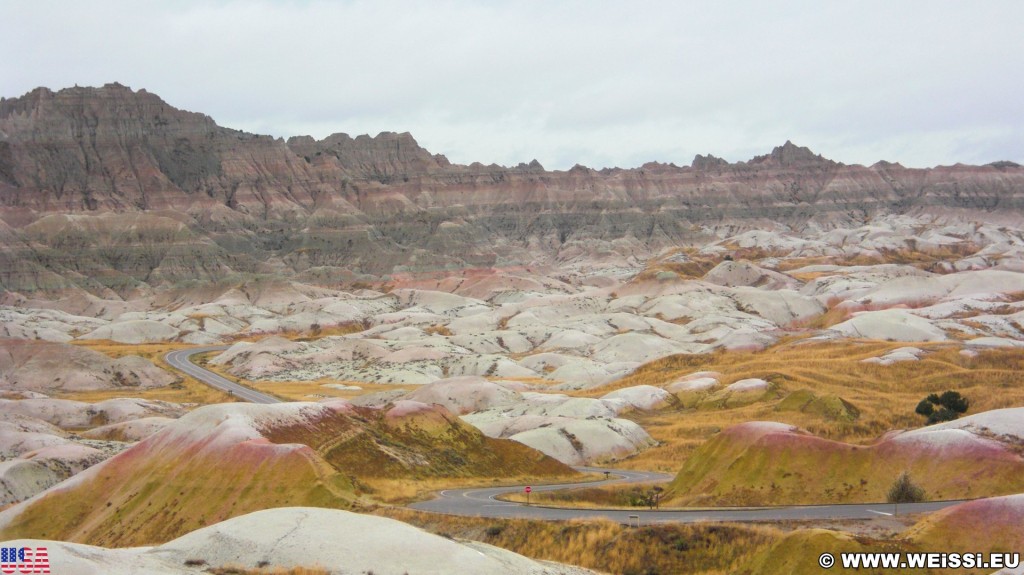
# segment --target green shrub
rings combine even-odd
[[[959,414],[965,413],[969,407],[969,401],[958,392],[954,391],[945,391],[939,398],[937,404],[947,408],[950,410]]]
[[[954,411],[946,407],[943,407],[928,416],[927,424],[931,425],[932,424],[956,420],[959,415]]]
[[[887,501],[890,503],[911,503],[923,501],[925,498],[925,493],[923,489],[912,482],[911,478],[907,472],[903,472],[897,479],[890,488],[887,495]]]
[[[954,420],[969,409],[969,401],[958,392],[950,390],[939,395],[934,393],[929,395],[916,406],[915,413],[926,417],[928,425],[941,422]]]
[[[915,412],[920,415],[927,417],[933,414],[935,410],[932,402],[927,399],[923,399],[916,407]]]

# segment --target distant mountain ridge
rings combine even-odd
[[[634,241],[645,249],[698,244],[708,237],[700,226],[726,224],[744,228],[769,220],[798,228],[811,222],[826,227],[863,220],[878,214],[936,210],[1024,211],[1024,169],[1012,162],[911,169],[882,161],[869,167],[834,162],[790,142],[746,162],[729,163],[713,156],[697,156],[690,167],[651,163],[638,168],[594,170],[580,165],[566,171],[547,171],[537,161],[512,167],[455,164],[420,147],[410,134],[385,132],[373,137],[336,134],[319,141],[307,136],[277,139],[220,127],[209,116],[175,109],[154,94],[109,83],[99,88],[37,89],[21,97],[0,100],[0,236],[8,240],[0,256],[0,288],[13,291],[55,290],[68,285],[117,291],[189,279],[212,280],[234,273],[304,273],[316,268],[332,278],[343,272],[380,274],[508,265],[554,260],[572,243]],[[116,219],[94,219],[105,214],[137,213],[156,220],[137,222],[129,242]]]

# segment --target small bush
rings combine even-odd
[[[925,493],[923,489],[912,482],[911,478],[907,472],[903,472],[897,479],[890,488],[887,495],[887,501],[890,503],[911,503],[923,501],[925,498]]]
[[[927,417],[927,425],[956,419],[969,408],[969,401],[958,392],[950,390],[939,395],[934,393],[929,395],[916,406],[915,413]]]
[[[969,407],[969,401],[958,392],[954,391],[945,391],[939,398],[937,403],[942,406],[947,408],[950,410],[959,414],[965,413]]]
[[[927,422],[929,425],[943,422],[956,420],[958,417],[958,413],[946,407],[943,407],[928,416]]]

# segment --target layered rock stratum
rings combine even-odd
[[[527,265],[563,265],[581,258],[629,258],[670,246],[704,245],[730,232],[780,227],[796,231],[853,227],[884,215],[977,211],[1002,217],[1024,209],[1024,168],[1011,162],[912,169],[883,161],[867,167],[837,163],[789,142],[749,161],[732,163],[709,156],[697,156],[690,166],[650,163],[637,168],[545,170],[537,161],[512,167],[455,164],[420,147],[410,134],[382,133],[374,137],[336,134],[319,141],[307,136],[279,140],[219,126],[208,116],[176,109],[151,93],[111,83],[99,88],[40,89],[0,103],[0,288],[14,293],[63,292],[77,288],[101,296],[137,294],[155,286],[221,281],[239,274],[299,274],[315,283],[336,283],[371,276]]]

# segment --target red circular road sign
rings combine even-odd
[[[532,488],[530,486],[526,486],[525,488],[525,492],[527,493],[531,493],[532,492]]]

